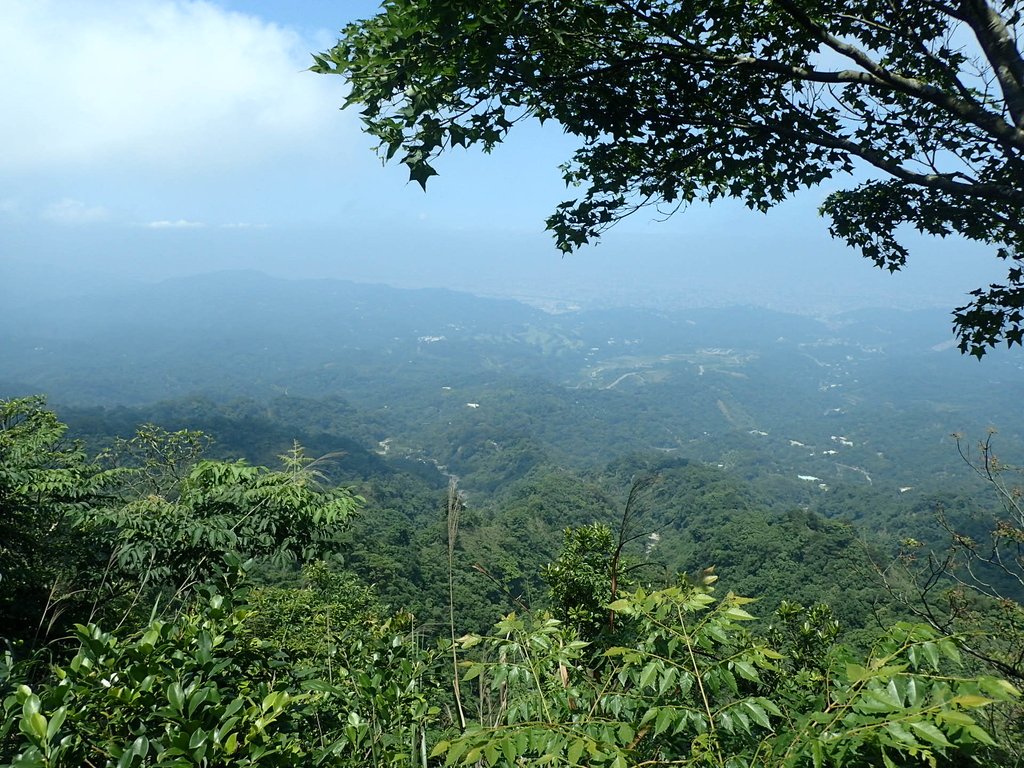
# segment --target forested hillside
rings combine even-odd
[[[8,685],[43,686],[7,699],[7,756],[26,765],[68,765],[100,738],[117,764],[144,765],[154,756],[234,754],[244,745],[252,765],[316,754],[337,764],[433,762],[426,744],[460,721],[459,706],[490,711],[489,674],[503,692],[519,667],[485,673],[470,633],[486,634],[503,614],[501,656],[549,646],[535,673],[583,675],[565,691],[586,699],[588,682],[613,673],[621,690],[588,706],[614,706],[585,738],[497,731],[492,742],[466,736],[448,760],[528,753],[535,738],[576,762],[616,764],[652,718],[658,735],[708,727],[671,697],[687,675],[698,674],[723,697],[713,721],[764,749],[783,730],[775,718],[810,718],[799,750],[823,748],[811,702],[841,668],[851,711],[867,713],[858,698],[883,683],[902,693],[863,722],[865,759],[907,748],[937,755],[954,743],[989,760],[1016,734],[1013,708],[991,708],[992,745],[966,710],[1013,694],[981,673],[1017,679],[1018,630],[972,652],[954,672],[951,632],[1015,621],[980,592],[961,605],[940,596],[957,585],[951,565],[933,573],[925,552],[947,552],[952,531],[984,542],[1003,515],[997,480],[977,475],[960,455],[982,439],[1007,456],[1021,447],[1016,357],[994,355],[973,368],[938,337],[928,313],[881,312],[815,319],[748,309],[658,312],[611,309],[549,313],[525,305],[437,291],[409,291],[339,282],[290,282],[234,273],[54,302],[0,320],[5,394],[47,393],[67,431],[34,401],[9,401],[4,425],[8,559],[5,628]],[[159,726],[160,705],[124,726],[139,738],[117,744],[117,728],[89,720],[103,706],[77,671],[73,689],[47,686],[47,664],[131,663],[139,652],[166,654],[169,706],[207,673],[172,662],[183,643],[202,642],[206,625],[224,634],[223,664],[255,682],[273,654],[299,664],[290,682],[268,678],[257,712],[225,678],[200,684],[207,714]],[[728,666],[703,672],[670,655],[656,669],[649,649],[688,638]],[[995,596],[1020,601],[1015,573],[975,562],[973,572]],[[443,659],[423,649],[455,643],[472,672],[458,691]],[[668,611],[711,611],[694,632],[658,617]],[[320,747],[286,735],[319,712]],[[651,684],[665,700],[628,715]],[[241,712],[263,719],[227,743]],[[966,677],[939,694],[938,671]],[[896,670],[859,678],[852,658],[867,658],[865,669]],[[361,703],[397,696],[372,718]],[[254,642],[266,661],[243,660],[237,653]],[[893,731],[889,717],[911,718],[914,729]],[[751,633],[739,626],[749,613],[763,618]],[[156,605],[158,623],[133,636]],[[331,682],[335,663],[355,677]],[[913,585],[918,577],[937,580],[923,593]],[[745,609],[733,593],[758,598]],[[275,717],[291,724],[270,736]]]
[[[4,507],[5,759],[12,765],[290,765],[316,760],[331,765],[513,764],[546,753],[570,765],[628,765],[643,755],[670,754],[715,726],[720,750],[754,760],[864,762],[962,754],[987,763],[1018,760],[1020,663],[1020,573],[1013,561],[1015,498],[994,452],[1012,457],[1021,447],[1017,358],[992,354],[980,368],[948,348],[931,313],[884,311],[820,318],[743,308],[653,312],[615,308],[551,312],[510,301],[354,284],[273,281],[255,273],[224,273],[22,308],[0,320],[5,395],[46,392],[57,419],[34,399],[5,401],[0,502]],[[847,725],[839,738],[821,730],[838,705]],[[549,714],[532,726],[521,720],[539,706]]]
[[[932,543],[946,534],[935,524],[938,509],[978,532],[984,524],[970,522],[997,502],[961,459],[951,433],[960,432],[968,449],[994,426],[998,452],[1011,456],[1022,446],[1017,358],[992,354],[982,367],[969,365],[937,335],[934,314],[882,311],[819,319],[743,308],[666,312],[607,309],[550,314],[524,305],[440,291],[407,291],[335,281],[276,281],[254,273],[227,273],[39,305],[0,320],[10,343],[1,348],[7,393],[46,391],[62,417],[95,454],[149,422],[167,430],[200,430],[213,439],[207,455],[270,466],[297,441],[313,456],[328,456],[332,482],[356,483],[373,513],[353,531],[353,561],[393,604],[436,612],[444,580],[441,573],[418,574],[406,566],[440,560],[447,475],[456,477],[468,512],[463,524],[467,600],[479,603],[471,612],[477,629],[490,623],[489,606],[501,597],[471,586],[484,578],[471,565],[513,578],[536,594],[538,569],[555,557],[564,526],[617,520],[632,480],[649,475],[660,479],[645,508],[645,526],[659,538],[646,551],[668,572],[714,566],[745,589],[759,578],[759,592],[777,599],[822,570],[814,563],[763,567],[732,547],[771,551],[757,520],[769,521],[780,542],[801,540],[780,532],[795,511],[856,527],[833,536],[863,543],[838,549],[865,562],[871,550],[883,558],[909,537]],[[842,580],[824,578],[822,596]],[[866,609],[845,603],[861,623]]]
[[[334,479],[346,478],[348,488],[327,484],[330,455],[316,461],[293,443],[279,471],[202,457],[208,441],[201,433],[145,425],[129,439],[99,434],[94,408],[79,415],[93,419],[90,445],[104,447],[94,462],[37,399],[4,401],[0,430],[0,499],[4,512],[4,687],[3,757],[13,765],[287,765],[312,761],[337,766],[488,762],[546,755],[569,764],[626,765],[637,750],[673,750],[716,729],[713,746],[752,762],[797,760],[898,761],[956,754],[1003,765],[1017,758],[1016,689],[996,674],[1014,670],[1017,636],[1005,634],[993,648],[975,646],[966,662],[955,640],[935,628],[899,620],[914,610],[871,573],[869,555],[887,558],[844,525],[803,510],[774,511],[741,481],[719,468],[661,455],[620,459],[595,472],[536,466],[477,504],[420,466],[370,454],[337,457]],[[187,412],[231,438],[277,440],[282,431],[269,419],[193,400]],[[948,618],[995,623],[1001,612],[978,594],[971,613]],[[510,609],[491,638],[471,633]],[[507,707],[514,714],[506,726],[486,725]],[[164,420],[176,413],[172,404],[145,414]],[[749,589],[761,600],[739,598],[732,589]],[[144,413],[120,408],[114,415],[129,419]],[[839,715],[845,728],[837,735],[828,724]],[[770,620],[747,629],[757,612]],[[719,579],[734,588],[714,594]]]

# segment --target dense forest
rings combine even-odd
[[[996,457],[1022,451],[1017,357],[994,355],[971,368],[943,338],[932,313],[873,312],[818,319],[750,309],[651,312],[610,308],[561,312],[442,291],[408,291],[351,283],[274,281],[254,273],[229,273],[41,304],[3,318],[0,448],[4,716],[0,759],[11,765],[608,765],[818,765],[1015,764],[1020,761],[1022,653],[1020,510],[1012,467]]]

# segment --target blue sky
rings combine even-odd
[[[0,0],[0,98],[8,108],[0,127],[0,261],[46,263],[71,277],[151,279],[228,268],[253,268],[292,277],[344,277],[410,286],[441,285],[487,293],[584,300],[762,304],[789,309],[833,310],[874,304],[953,307],[967,291],[1000,275],[985,251],[951,242],[920,241],[906,275],[888,276],[828,237],[815,209],[825,193],[811,190],[765,217],[733,204],[692,208],[663,223],[642,214],[623,224],[599,246],[563,260],[543,231],[543,219],[566,194],[557,170],[574,146],[555,126],[523,128],[492,156],[460,153],[442,160],[426,195],[399,168],[381,166],[353,113],[340,112],[344,82],[307,72],[310,52],[328,47],[346,22],[373,14],[376,2],[286,2],[151,0]]]

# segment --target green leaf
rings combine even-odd
[[[936,713],[935,717],[939,721],[955,726],[964,727],[975,724],[975,720],[965,713],[953,710],[944,710]]]
[[[149,751],[150,741],[145,735],[139,735],[133,743],[130,751],[141,758],[145,758]]]
[[[173,709],[178,713],[182,713],[185,695],[181,685],[176,681],[168,686],[166,690],[166,696]]]
[[[910,745],[915,745],[918,743],[916,738],[902,725],[897,722],[888,722],[883,726],[884,730],[890,734],[893,738],[902,743]]]
[[[189,748],[194,750],[202,746],[206,742],[210,735],[208,731],[199,727],[192,734],[189,740]]]
[[[490,766],[494,766],[498,761],[499,755],[497,745],[493,742],[488,742],[483,748],[483,754]]]
[[[938,649],[934,642],[925,642],[920,646],[922,651],[925,655],[932,669],[938,670],[940,663]]]
[[[41,710],[41,705],[39,697],[33,694],[29,694],[25,699],[23,703],[22,709],[24,717],[29,717],[40,712]]]
[[[22,730],[29,736],[38,742],[45,742],[47,731],[47,721],[45,717],[37,711],[22,718]]]
[[[586,743],[582,740],[575,740],[570,745],[567,754],[567,760],[570,765],[578,765],[581,757],[585,749]]]
[[[423,160],[409,165],[409,170],[410,181],[414,181],[418,183],[425,192],[426,186],[427,181],[430,177],[438,175],[436,170]]]
[[[468,747],[468,743],[464,740],[455,740],[448,749],[445,760],[446,765],[451,765],[457,762],[460,757],[465,753]]]
[[[982,707],[992,703],[994,700],[990,698],[975,694],[963,694],[955,697],[951,702],[965,708],[973,708]]]
[[[655,735],[659,735],[667,731],[674,721],[674,713],[672,709],[666,707],[660,710],[655,721]]]
[[[969,725],[971,726],[966,726],[965,731],[974,739],[978,742],[991,746],[996,746],[996,742],[992,738],[984,729],[976,725]]]
[[[948,747],[952,746],[943,733],[932,723],[911,721],[909,725],[911,729],[930,742],[941,747]]]
[[[651,661],[642,670],[639,677],[639,685],[645,688],[650,686],[661,669],[661,664],[656,661]]]
[[[755,620],[755,617],[746,611],[735,606],[730,606],[724,610],[724,615],[735,620],[746,621]]]
[[[512,739],[506,736],[500,743],[501,750],[506,760],[510,766],[516,764],[517,753],[516,746]]]
[[[846,663],[846,678],[852,683],[857,683],[871,678],[877,675],[877,673],[861,665],[853,663]]]
[[[813,768],[822,768],[824,764],[824,753],[822,743],[817,739],[813,739],[811,743],[812,759]]]
[[[753,665],[748,662],[742,661],[736,661],[733,666],[740,677],[752,682],[759,682],[760,677]]]
[[[978,685],[980,689],[994,698],[1005,701],[1018,698],[1022,695],[1017,688],[1006,680],[988,677],[978,678]]]
[[[46,741],[53,741],[57,733],[61,727],[66,717],[67,712],[67,708],[62,706],[57,709],[52,713],[47,727],[46,736]]]
[[[770,721],[765,710],[757,703],[751,700],[747,700],[742,703],[744,707],[756,723],[764,728],[771,729]]]
[[[617,737],[619,744],[628,745],[632,743],[635,737],[635,732],[629,723],[622,723],[618,728],[617,733]]]

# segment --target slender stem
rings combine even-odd
[[[466,727],[466,720],[461,698],[456,641],[454,603],[454,555],[459,523],[459,517],[461,506],[457,490],[457,482],[454,477],[450,479],[447,506],[448,546],[447,552],[448,557],[449,620],[451,644],[453,676],[453,689],[459,721],[460,730],[465,731]]]

